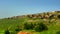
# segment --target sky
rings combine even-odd
[[[60,10],[60,0],[0,0],[0,18],[12,17],[13,16],[23,15],[32,14],[44,12],[55,11]]]

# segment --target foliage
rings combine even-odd
[[[33,23],[30,24],[30,29],[33,29],[34,27]]]
[[[10,34],[9,30],[5,30],[5,34]]]
[[[30,25],[28,23],[24,23],[24,29],[25,29],[29,30],[30,29]]]
[[[33,29],[34,27],[33,23],[28,24],[30,23],[24,23],[24,29],[30,30],[28,29]]]
[[[59,31],[55,34],[60,34],[60,31]]]
[[[45,24],[41,23],[38,23],[37,27],[36,25],[35,27],[35,31],[40,32],[46,30],[48,30],[48,28]]]

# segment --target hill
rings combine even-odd
[[[28,22],[28,23],[40,23],[41,22],[45,24],[49,27],[49,30],[48,31],[54,31],[53,33],[55,33],[57,31],[60,30],[60,11],[54,11],[54,12],[43,12],[43,13],[38,13],[38,14],[23,15],[23,16],[13,16],[13,17],[8,17],[8,18],[0,19],[0,30],[5,30],[6,28],[9,28],[11,31],[13,30],[16,28],[16,26],[22,26],[24,23]],[[57,29],[57,30],[56,29]],[[56,31],[55,30],[56,30]]]

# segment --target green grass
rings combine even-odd
[[[60,28],[58,28],[58,30],[55,29],[58,27],[54,26],[49,26],[49,30],[41,32],[35,32],[35,34],[56,34],[57,31],[59,31],[60,31]],[[24,30],[22,31],[30,32],[33,30]],[[4,31],[0,31],[1,33],[0,34],[4,34]]]
[[[25,19],[29,20],[29,18],[25,18],[23,19],[6,19],[0,20],[0,34],[4,34],[4,31],[5,29],[10,27],[10,30],[13,31],[15,30],[13,29],[15,29],[17,25],[22,25],[24,23]],[[54,25],[50,25],[52,26],[48,26],[48,30],[47,31],[39,32],[35,32],[35,34],[56,34],[57,31],[60,31],[60,26]],[[26,31],[31,32],[33,30],[23,30]],[[40,20],[39,22],[43,21],[42,20],[43,19],[37,19],[38,20]],[[37,20],[35,19],[32,20]]]

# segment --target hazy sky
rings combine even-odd
[[[11,17],[12,16],[21,15],[30,14],[43,12],[46,11],[44,12],[49,11],[51,11],[60,10],[60,0],[0,0],[0,18]]]

